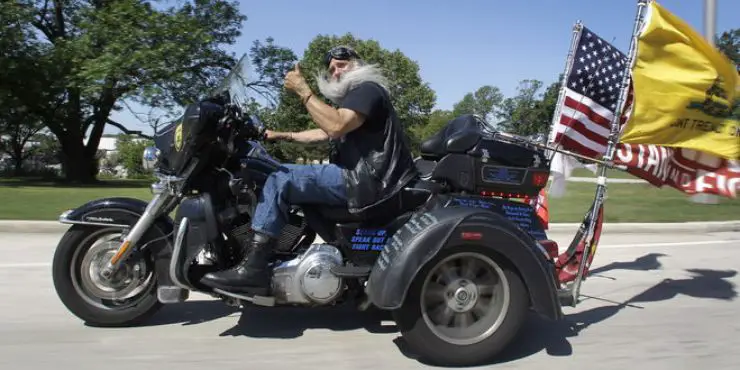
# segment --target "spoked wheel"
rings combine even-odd
[[[412,349],[426,359],[441,365],[465,366],[478,365],[492,360],[514,337],[526,316],[529,301],[526,289],[520,277],[508,264],[496,261],[494,256],[484,250],[471,247],[463,251],[448,252],[435,258],[421,270],[412,284],[403,306],[394,315],[405,340]]]
[[[64,236],[60,242],[54,256],[53,267],[53,278],[56,291],[64,305],[75,315],[90,325],[99,326],[123,326],[132,325],[144,320],[158,310],[161,306],[156,297],[156,281],[151,260],[141,257],[137,259],[131,258],[112,276],[108,279],[102,277],[101,272],[106,263],[115,253],[122,240],[120,229],[113,228],[85,227],[73,226]]]

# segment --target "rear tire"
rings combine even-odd
[[[56,293],[64,305],[70,312],[90,325],[103,327],[132,326],[143,322],[162,307],[156,296],[156,277],[151,259],[146,255],[136,261],[126,261],[111,282],[106,282],[99,277],[98,272],[120,244],[120,228],[95,227],[74,225],[62,237],[54,254],[52,266],[52,276]]]
[[[467,246],[443,251],[422,268],[411,285],[403,306],[394,312],[394,318],[409,348],[424,360],[440,366],[474,366],[489,363],[512,341],[526,318],[529,307],[529,296],[525,285],[515,269],[507,262],[484,248]]]

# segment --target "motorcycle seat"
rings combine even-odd
[[[438,160],[448,154],[453,153],[463,154],[475,147],[482,137],[482,132],[474,115],[462,115],[452,120],[439,131],[421,143],[420,150],[422,158],[430,160]]]
[[[430,197],[441,189],[440,185],[419,179],[415,179],[395,195],[384,202],[373,208],[371,212],[360,214],[351,213],[346,207],[328,206],[323,205],[312,207],[321,217],[340,224],[345,223],[360,223],[384,225],[403,213],[411,211],[423,205]]]
[[[425,180],[430,179],[433,172],[436,166],[437,162],[421,158],[417,158],[414,162],[420,177],[420,178]]]

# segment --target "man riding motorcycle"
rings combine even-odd
[[[267,294],[271,280],[268,263],[272,256],[273,245],[285,224],[290,206],[294,204],[321,204],[346,207],[353,214],[380,213],[385,205],[410,181],[417,175],[407,138],[390,99],[386,80],[377,66],[366,64],[352,48],[340,46],[329,51],[323,61],[324,70],[317,77],[320,92],[339,107],[334,108],[316,97],[302,75],[298,65],[286,75],[284,86],[296,93],[319,128],[300,132],[266,132],[268,139],[286,139],[304,143],[329,140],[331,145],[330,164],[310,165],[289,164],[269,176],[259,197],[252,223],[253,235],[248,252],[243,260],[232,269],[206,274],[201,283],[214,288],[258,294]]]

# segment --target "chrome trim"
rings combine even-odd
[[[268,297],[255,295],[251,296],[230,292],[217,288],[213,288],[213,292],[232,298],[249,302],[256,305],[260,306],[271,307],[275,306],[276,302],[274,297]]]
[[[166,193],[170,195],[178,197],[181,196],[183,185],[195,169],[198,162],[197,158],[195,158],[181,176],[165,175],[158,171],[154,171],[154,176],[159,180],[149,186],[153,194],[162,194]]]
[[[156,166],[160,158],[161,152],[157,147],[153,146],[148,146],[143,150],[142,157],[142,166],[144,170],[148,171],[153,170]]]
[[[75,210],[68,210],[59,215],[58,220],[61,224],[83,225],[107,227],[129,228],[130,226],[126,224],[107,223],[101,222],[95,222],[80,220],[72,220],[67,217]]]
[[[125,228],[129,228],[130,226],[126,224],[104,223],[94,222],[82,221],[65,219],[59,218],[59,222],[63,224],[80,225],[110,227]]]
[[[63,220],[67,220],[67,216],[73,212],[74,212],[74,209],[70,209],[65,211],[60,214],[58,219],[61,223],[62,221]]]
[[[185,236],[188,230],[189,224],[189,220],[187,217],[183,217],[178,228],[174,242],[172,256],[170,262],[169,269],[170,279],[179,287],[187,290],[191,289],[186,284],[179,280],[177,273],[177,266],[180,262],[180,257],[182,252],[182,248]]]
[[[162,194],[166,192],[168,190],[165,183],[159,182],[155,182],[150,185],[150,189],[153,195],[154,194]]]

